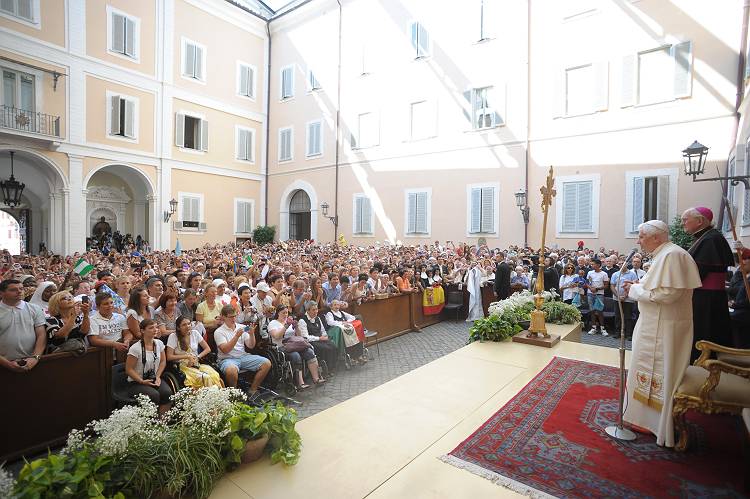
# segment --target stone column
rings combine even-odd
[[[86,205],[83,186],[83,156],[69,154],[69,190],[67,200],[67,207],[64,220],[68,235],[66,253],[70,254],[77,251],[81,252],[85,251],[85,241],[87,233],[86,210]]]

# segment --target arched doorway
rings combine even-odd
[[[289,206],[289,239],[296,240],[307,240],[311,238],[311,205],[310,198],[304,190],[298,189],[292,196]]]
[[[31,150],[7,146],[0,146],[0,180],[10,177],[10,150],[14,151],[14,174],[17,180],[25,184],[20,205],[10,208],[3,205],[2,209],[12,216],[19,225],[21,250],[36,254],[42,244],[49,250],[55,253],[65,253],[66,220],[65,213],[69,187],[58,166],[49,158]]]
[[[7,249],[11,255],[17,255],[23,252],[27,251],[27,240],[25,230],[12,214],[4,210],[0,210],[0,249]]]
[[[92,237],[94,225],[103,217],[110,227],[112,234],[117,231],[124,237],[130,233],[133,242],[140,236],[154,247],[157,224],[154,220],[156,209],[156,198],[151,180],[137,168],[123,164],[110,164],[98,168],[89,173],[84,183],[84,191],[86,198],[86,237]]]

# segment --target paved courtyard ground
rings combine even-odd
[[[380,385],[456,350],[466,345],[470,323],[462,322],[445,321],[425,328],[419,333],[411,332],[380,344],[380,357],[376,346],[372,346],[369,351],[374,358],[364,366],[357,366],[348,371],[340,367],[338,372],[323,385],[311,388],[297,394],[295,398],[304,404],[295,407],[301,419],[308,417]],[[588,335],[584,333],[581,337],[583,343],[615,348],[619,348],[619,340],[599,335]],[[626,341],[627,350],[631,350],[631,341]]]

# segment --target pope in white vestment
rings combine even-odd
[[[641,428],[648,429],[656,435],[658,445],[674,447],[674,433],[672,415],[672,401],[673,395],[689,363],[692,346],[692,290],[701,286],[701,280],[695,262],[685,250],[668,241],[667,225],[659,221],[649,221],[639,226],[639,242],[644,250],[652,254],[651,267],[641,280],[629,286],[628,297],[637,300],[640,315],[634,331],[632,356],[627,378],[627,402],[624,420]]]

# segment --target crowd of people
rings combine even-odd
[[[13,256],[3,252],[0,289],[0,367],[21,373],[33,369],[43,354],[59,351],[82,351],[88,346],[111,348],[124,360],[131,393],[144,393],[167,409],[171,392],[160,380],[168,362],[178,363],[188,386],[237,385],[242,372],[255,372],[248,394],[253,397],[272,367],[268,358],[258,352],[258,342],[266,341],[285,353],[295,367],[295,383],[301,390],[326,381],[346,355],[355,363],[365,363],[361,322],[347,311],[349,304],[441,286],[492,286],[499,300],[518,290],[533,289],[540,263],[538,250],[513,246],[504,250],[475,245],[435,242],[418,246],[377,243],[367,247],[288,240],[259,246],[252,243],[215,245],[180,251],[120,251],[115,247],[66,256],[46,254]],[[555,290],[561,300],[586,310],[590,321],[589,334],[609,335],[603,313],[607,299],[623,296],[623,315],[617,314],[616,332],[623,323],[625,335],[632,336],[638,307],[623,289],[644,276],[649,266],[649,255],[634,254],[626,263],[627,255],[615,250],[586,248],[581,240],[576,249],[547,248],[543,255],[544,290]],[[748,304],[741,278],[734,276],[723,306],[734,306],[738,322],[747,325]],[[83,261],[94,268],[86,276],[74,271]],[[216,357],[213,368],[205,359],[214,350]]]

